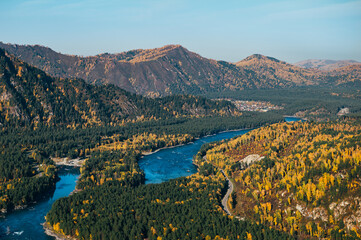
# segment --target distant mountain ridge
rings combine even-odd
[[[204,58],[198,54],[190,51],[179,45],[169,45],[154,49],[140,49],[114,54],[106,53],[88,57],[69,55],[58,53],[47,47],[36,45],[23,45],[5,44],[0,42],[0,47],[24,61],[41,69],[52,76],[64,78],[82,78],[87,82],[95,85],[100,84],[113,84],[130,92],[152,97],[180,94],[206,94],[210,92],[250,89],[283,88],[310,85],[335,84],[344,83],[344,79],[350,79],[354,81],[360,81],[360,75],[351,74],[344,69],[340,75],[336,72],[327,73],[313,69],[306,69],[292,65],[276,59],[258,54],[250,56],[236,64]]]
[[[254,54],[236,63],[238,67],[257,72],[258,74],[259,81],[267,81],[271,80],[275,81],[279,81],[279,84],[282,84],[281,80],[288,81],[294,83],[298,85],[313,85],[321,83],[326,81],[326,77],[319,73],[320,72],[305,69],[292,65],[274,58],[265,56],[258,54]]]
[[[312,68],[325,71],[331,71],[336,69],[339,68],[351,65],[357,65],[361,64],[360,62],[353,60],[337,60],[317,59],[308,59],[310,60],[299,61],[301,62],[297,62],[293,65],[298,66],[304,68]]]

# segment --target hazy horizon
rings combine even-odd
[[[116,52],[101,52],[91,55],[83,55],[70,53],[58,51],[55,49],[51,48],[51,47],[40,44],[20,44],[16,43],[4,42],[0,40],[0,42],[5,43],[3,44],[22,45],[34,46],[38,45],[43,47],[47,47],[51,49],[56,52],[60,53],[64,55],[84,57],[91,57],[107,53],[110,54],[117,54],[128,51],[141,49],[146,50],[146,48],[142,48],[130,49],[122,51]],[[312,59],[305,59],[293,62],[289,62],[284,60],[285,59],[277,59],[279,60],[287,62],[292,64],[310,60],[321,60],[340,61],[355,61],[359,64],[361,61],[358,61],[354,59],[320,59],[314,58]],[[260,54],[269,57],[273,57],[274,59],[274,56],[270,56],[259,53],[255,53],[250,55],[249,55],[242,58],[238,60],[233,62],[229,61],[227,62],[235,63],[244,59],[252,55]],[[151,49],[161,48],[168,45],[179,45],[181,44],[167,44],[162,46],[156,47]],[[191,51],[198,54],[196,51],[191,50],[185,46],[181,45],[183,47],[190,51]],[[218,60],[222,60],[224,59],[210,58],[209,59]],[[203,58],[204,56],[200,54]]]
[[[64,54],[91,56],[107,52],[116,53],[137,49],[149,49],[171,44],[178,44],[207,58],[232,62],[237,62],[253,54],[260,54],[273,57],[291,63],[311,59],[351,60],[361,61],[361,4],[361,0],[353,1],[332,0],[310,1],[289,1],[285,0],[269,1],[228,1],[222,3],[218,1],[159,0],[153,1],[138,0],[134,1],[113,1],[100,2],[93,0],[65,1],[45,0],[0,1],[0,19],[4,24],[0,38],[1,42],[16,44],[42,45]]]

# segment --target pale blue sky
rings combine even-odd
[[[68,54],[93,55],[105,52],[115,53],[133,49],[160,47],[167,44],[179,44],[205,57],[235,62],[255,53],[259,53],[290,62],[308,59],[352,59],[361,61],[361,0],[352,1],[344,0],[227,0],[71,0],[0,0],[0,41],[7,43],[28,44],[38,44],[48,46],[57,51]]]

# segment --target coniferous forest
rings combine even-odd
[[[229,204],[236,215],[244,217],[303,238],[311,237],[333,239],[358,239],[360,228],[358,216],[360,209],[360,179],[361,175],[360,128],[360,120],[349,119],[345,121],[321,123],[282,123],[259,128],[232,140],[208,145],[196,156],[199,164],[210,164],[224,170],[234,183],[236,191],[229,200]],[[250,155],[256,156],[253,161],[247,160]]]

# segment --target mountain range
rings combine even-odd
[[[329,71],[334,70],[338,68],[345,67],[351,65],[357,65],[361,64],[361,63],[354,60],[334,60],[320,59],[322,60],[316,59],[308,59],[310,60],[299,61],[301,62],[297,62],[293,65],[305,68],[312,68],[325,71]]]
[[[55,77],[66,78],[80,78],[93,85],[106,84],[112,84],[133,93],[154,97],[176,94],[206,94],[212,92],[235,90],[275,88],[286,88],[298,86],[321,85],[338,85],[361,80],[360,70],[361,65],[351,65],[330,71],[321,71],[317,69],[308,69],[289,64],[271,57],[256,54],[234,64],[226,61],[218,61],[205,58],[179,45],[168,45],[160,48],[144,50],[140,49],[114,54],[106,53],[88,57],[62,54],[54,51],[47,47],[36,45],[25,45],[5,44],[0,42],[0,47],[24,61],[38,68]]]

